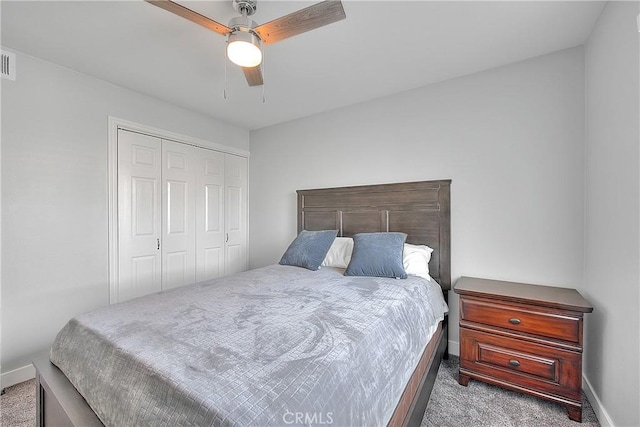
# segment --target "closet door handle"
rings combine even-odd
[[[226,237],[225,242],[228,243],[229,241],[229,235],[230,234],[226,233]]]

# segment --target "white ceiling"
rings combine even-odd
[[[140,0],[122,1],[3,1],[1,5],[2,45],[163,100],[250,129],[255,129],[472,73],[584,43],[604,5],[601,1],[470,1],[343,1],[347,19],[265,47],[265,89],[266,103],[262,103],[262,87],[249,88],[240,69],[231,64],[227,66],[227,99],[222,98],[225,85],[224,37]],[[309,5],[315,2],[260,0],[253,19],[260,24]],[[230,0],[220,1],[184,1],[180,3],[224,24],[236,14]]]

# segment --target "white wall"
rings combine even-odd
[[[583,293],[594,306],[594,312],[586,316],[584,368],[585,374],[608,413],[599,418],[603,425],[640,426],[640,243],[639,239],[640,203],[640,110],[639,106],[640,48],[636,17],[640,11],[639,2],[609,2],[604,9],[586,45],[586,129],[585,282]]]
[[[107,198],[107,135],[108,115],[177,133],[246,150],[249,146],[249,131],[165,103],[26,55],[17,54],[17,81],[2,81],[2,316],[2,371],[7,372],[28,364],[33,356],[48,350],[56,334],[73,315],[109,304]]]
[[[452,280],[468,275],[572,287],[580,287],[583,277],[584,60],[582,46],[338,110],[251,132],[250,214],[251,266],[256,267],[277,262],[296,232],[296,189],[451,178],[452,232]],[[457,342],[458,300],[450,295],[452,340]]]

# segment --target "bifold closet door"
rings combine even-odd
[[[227,275],[243,271],[247,269],[247,235],[248,167],[248,163],[246,158],[234,155],[225,154],[225,233],[226,247],[225,256],[225,274]]]
[[[247,270],[247,203],[248,199],[247,188],[247,158],[205,149],[198,149],[198,187],[196,201],[196,260],[198,281],[211,279]]]
[[[118,130],[118,246],[118,300],[123,301],[161,290],[162,265],[161,252],[159,247],[161,235],[161,159],[162,146],[160,139],[123,130]]]
[[[118,205],[119,219],[118,302],[162,290],[169,289],[246,270],[247,266],[247,158],[175,142],[124,130],[118,130]]]
[[[169,289],[196,282],[196,217],[197,153],[198,149],[188,145],[162,140],[162,180],[163,184],[162,197],[162,230],[163,236],[161,240],[162,254],[162,289]]]
[[[198,282],[223,276],[225,272],[225,230],[224,226],[225,218],[224,205],[225,153],[204,149],[199,149],[196,158],[197,167],[196,226],[196,278]]]

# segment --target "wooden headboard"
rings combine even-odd
[[[450,180],[401,183],[331,188],[298,190],[298,231],[311,230],[338,229],[338,236],[349,237],[361,232],[403,232],[407,234],[407,243],[427,245],[434,249],[429,266],[430,274],[445,290],[451,289],[450,248]]]

